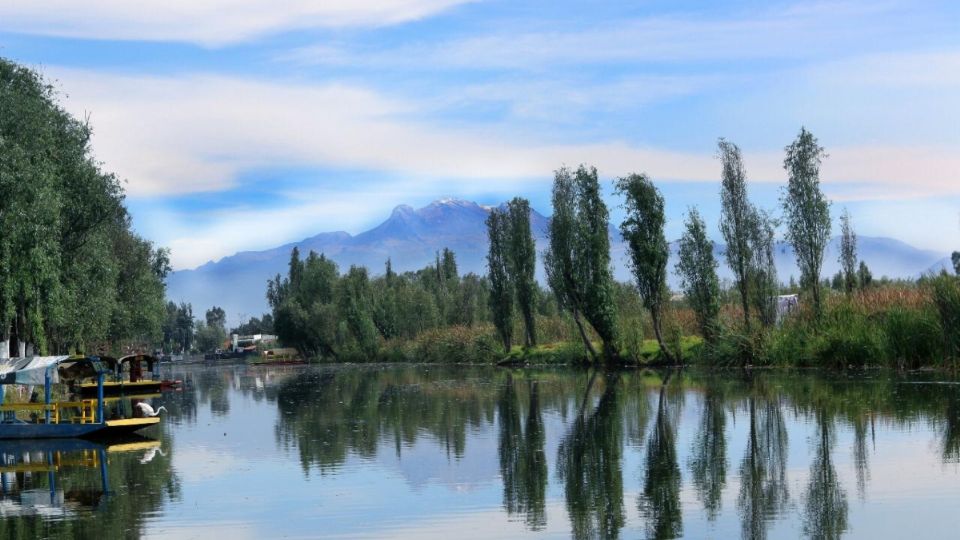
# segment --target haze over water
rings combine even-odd
[[[630,371],[593,377],[588,371],[400,366],[276,368],[174,367],[172,375],[187,382],[187,389],[152,401],[170,409],[160,428],[144,434],[160,439],[161,451],[108,453],[109,494],[86,499],[80,494],[99,490],[99,474],[92,468],[62,467],[53,480],[65,495],[53,505],[29,493],[45,493],[50,481],[47,474],[6,476],[2,527],[10,537],[56,537],[80,534],[101,537],[310,537],[341,538],[688,537],[692,538],[897,537],[952,538],[960,523],[955,507],[960,500],[960,387],[952,381],[870,374],[850,377],[816,373],[673,373],[665,387],[658,373]]]

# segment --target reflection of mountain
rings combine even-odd
[[[433,262],[437,250],[447,247],[456,252],[460,272],[484,274],[487,243],[485,220],[490,210],[472,202],[446,199],[416,210],[406,205],[397,206],[387,220],[376,227],[354,236],[344,232],[322,233],[300,241],[261,251],[242,252],[207,263],[195,269],[174,272],[168,279],[168,297],[176,301],[185,300],[200,308],[216,305],[223,307],[232,321],[243,315],[258,315],[267,309],[265,294],[267,280],[277,274],[285,274],[292,248],[297,245],[303,255],[312,250],[324,254],[339,264],[342,271],[354,264],[368,267],[374,275],[382,273],[385,261],[391,257],[394,270],[401,271],[419,269]],[[860,236],[858,248],[859,256],[868,263],[875,276],[906,277],[917,276],[943,257],[942,253],[920,250],[893,239]],[[781,242],[776,247],[776,264],[782,281],[799,275],[791,248]],[[613,262],[617,279],[630,279],[626,268],[624,246],[615,230],[611,228]],[[546,234],[549,219],[533,210],[531,222],[539,254],[547,247]],[[824,277],[837,272],[838,242],[836,238],[829,245],[824,260]],[[722,263],[719,272],[723,279],[732,276]],[[723,247],[718,245],[715,250],[721,262]],[[538,263],[538,277],[543,281],[542,265]],[[671,244],[671,252],[676,253],[676,242]],[[676,286],[676,277],[671,275],[671,284]],[[671,260],[668,267],[672,270],[676,261]]]

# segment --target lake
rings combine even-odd
[[[623,372],[609,374],[567,369],[512,370],[482,367],[401,366],[265,367],[164,366],[162,374],[184,380],[184,389],[150,400],[167,408],[161,426],[142,432],[147,437],[108,445],[57,443],[3,446],[1,515],[5,537],[188,538],[361,538],[394,539],[687,537],[692,538],[904,538],[956,538],[960,520],[960,385],[943,375],[843,374],[818,372],[741,371]]]

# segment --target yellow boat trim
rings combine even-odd
[[[104,424],[108,427],[135,426],[133,425],[150,425],[157,424],[161,421],[159,417],[149,417],[145,418],[131,418],[125,419],[107,420]]]
[[[160,441],[154,440],[146,441],[129,443],[117,444],[108,446],[107,451],[111,453],[145,450],[153,448],[157,448],[161,446]]]

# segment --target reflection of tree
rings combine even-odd
[[[539,391],[536,382],[530,382],[530,405],[523,432],[520,428],[520,413],[517,394],[512,377],[508,376],[498,401],[498,417],[500,428],[499,448],[500,466],[504,489],[504,506],[509,514],[524,514],[528,527],[536,531],[546,525],[545,504],[545,496],[547,479],[547,467],[543,450],[545,438],[539,403]]]
[[[759,397],[749,397],[749,437],[748,444],[740,469],[740,480],[741,484],[738,505],[741,515],[742,538],[759,539],[766,538],[768,524],[774,517],[785,509],[789,496],[786,478],[787,432],[779,402],[772,400],[764,400],[758,403]]]
[[[571,429],[561,442],[558,452],[558,477],[565,482],[566,505],[575,538],[617,538],[625,520],[621,463],[623,447],[623,428],[620,403],[617,389],[618,379],[616,375],[607,374],[605,389],[594,412],[586,419],[581,413],[576,418]]]
[[[679,499],[681,478],[676,449],[676,428],[670,416],[666,401],[667,380],[663,383],[659,393],[657,413],[653,431],[648,441],[643,489],[638,504],[641,515],[645,517],[648,536],[652,538],[676,538],[682,533],[682,513]]]
[[[716,386],[707,386],[704,398],[702,415],[698,432],[692,446],[691,457],[688,463],[698,497],[703,504],[709,520],[714,520],[721,507],[721,498],[723,489],[726,483],[727,463],[727,449],[725,437],[726,417],[722,396]]]
[[[306,371],[281,383],[276,394],[279,417],[275,432],[279,444],[298,450],[304,470],[316,465],[322,471],[332,470],[341,465],[351,452],[364,456],[375,456],[380,439],[392,440],[399,458],[405,448],[427,433],[452,456],[459,457],[464,454],[469,429],[492,423],[497,405],[496,385],[480,384],[475,380],[453,381],[439,369],[423,370],[404,367],[385,370],[338,369],[319,371]]]
[[[853,419],[854,437],[853,454],[853,458],[856,474],[858,495],[861,500],[865,500],[866,494],[866,484],[870,477],[869,466],[869,451],[867,445],[867,436],[868,426],[867,419],[863,414]]]
[[[942,454],[944,462],[950,462],[955,463],[960,461],[960,397],[951,392],[946,404],[946,414],[944,420],[942,443]]]
[[[811,465],[810,479],[806,492],[804,512],[804,531],[810,538],[827,539],[839,538],[847,527],[848,505],[846,495],[839,482],[832,462],[831,453],[835,438],[832,422],[822,409],[817,413],[819,435],[814,459]]]

